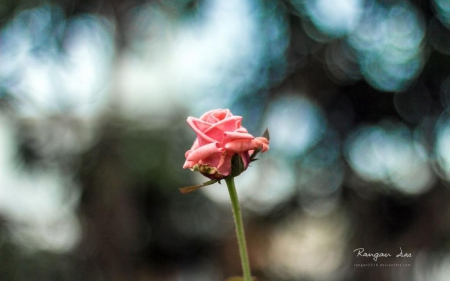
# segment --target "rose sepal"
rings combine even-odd
[[[259,160],[256,157],[258,153],[262,151],[262,147],[256,149],[255,150],[251,155],[249,159],[249,163],[254,161]],[[262,135],[262,137],[268,139],[266,140],[270,141],[270,134],[268,128],[266,128],[266,129]]]
[[[240,175],[246,168],[243,161],[241,156],[237,153],[236,153],[232,156],[231,163],[231,171],[229,176],[226,177],[236,177]]]

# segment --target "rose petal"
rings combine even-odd
[[[183,166],[183,169],[189,168],[193,168],[197,163],[193,161],[190,161],[186,160]]]
[[[190,128],[196,129],[202,132],[206,131],[206,130],[212,125],[204,121],[194,117],[188,117],[187,119],[187,123],[192,127]]]
[[[240,154],[241,157],[243,161],[244,166],[244,170],[247,169],[247,168],[249,164],[249,160],[250,156],[249,157],[249,152],[244,152]]]
[[[230,174],[231,170],[231,161],[233,154],[234,153],[227,153],[227,154],[223,160],[221,165],[218,167],[217,167],[220,174],[225,175],[223,176],[227,176]]]
[[[189,153],[186,157],[188,161],[192,161],[197,162],[201,160],[209,157],[213,155],[214,154],[221,153],[225,152],[225,149],[218,146],[218,143],[214,142],[214,143],[207,144],[198,148],[194,150],[189,151]]]
[[[258,147],[262,147],[262,148],[261,152],[265,152],[265,151],[269,150],[269,140],[268,140],[264,137],[257,137],[256,139],[255,137],[255,142],[258,143]]]
[[[213,139],[205,134],[203,133],[208,129],[209,129],[211,125],[199,119],[192,117],[187,117],[187,122],[197,135],[197,138],[200,146],[204,145],[205,144],[214,142],[217,141]]]
[[[246,133],[248,133],[247,129],[241,126],[239,128],[235,130],[235,132]]]
[[[216,110],[208,117],[207,122],[213,124],[225,119],[227,115],[227,113],[222,110]]]
[[[198,148],[199,146],[198,139],[196,139],[193,144],[190,150],[194,150]]]
[[[219,142],[221,142],[224,136],[224,132],[232,132],[239,128],[241,123],[242,117],[240,116],[233,116],[226,119],[212,125],[206,130],[202,132],[209,137]]]
[[[253,140],[234,140],[236,141],[232,141],[225,144],[225,148],[230,151],[238,153],[244,152],[258,148],[261,145]]]
[[[222,120],[229,117],[233,116],[230,110],[228,109],[214,109],[216,110],[211,110],[203,114],[200,118],[202,120],[207,122],[211,124],[213,124]]]
[[[254,138],[252,135],[247,133],[248,132],[239,132],[236,131],[232,132],[225,132],[224,134],[223,143],[227,143],[236,140],[253,140]]]
[[[224,162],[225,156],[223,153],[215,153],[209,157],[202,159],[201,162],[202,164],[206,164],[212,167],[218,168],[222,166],[223,162]]]

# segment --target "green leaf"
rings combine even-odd
[[[219,181],[215,179],[214,179],[203,183],[204,184],[190,186],[181,188],[179,188],[181,193],[184,194],[186,194],[197,190],[202,187],[214,184],[215,183]]]

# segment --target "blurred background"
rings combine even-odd
[[[0,280],[222,281],[241,272],[229,198],[225,186],[216,184],[184,196],[177,188],[206,181],[198,174],[182,169],[185,154],[196,136],[185,122],[187,116],[198,116],[213,108],[229,108],[236,115],[243,115],[243,125],[254,135],[261,135],[267,126],[271,132],[271,149],[236,180],[244,216],[253,274],[261,281],[372,280],[449,281],[450,271],[450,2],[446,0],[152,0],[58,0],[52,1],[0,0]],[[392,253],[392,258],[379,258],[378,263],[401,264],[410,266],[381,268],[353,266],[374,261],[356,256],[353,250],[362,247],[369,253]],[[412,258],[394,258],[400,248]]]

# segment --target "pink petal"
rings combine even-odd
[[[254,139],[256,140],[255,141],[258,145],[258,147],[262,147],[262,148],[261,152],[265,152],[265,151],[269,150],[269,140],[265,139],[267,138],[262,137],[258,137]]]
[[[249,164],[249,152],[244,152],[240,154],[241,157],[243,161],[244,167],[244,169],[248,169],[247,168]]]
[[[248,133],[247,129],[241,126],[239,128],[235,130],[235,132],[244,133]]]
[[[252,140],[255,138],[250,134],[249,134],[246,132],[241,132],[236,131],[232,132],[225,132],[224,135],[223,142],[226,143],[236,140]]]
[[[197,138],[200,146],[201,146],[208,143],[215,142],[215,140],[203,133],[211,126],[211,125],[199,119],[192,117],[187,117],[187,122],[197,135]]]
[[[194,150],[198,148],[199,146],[198,139],[196,139],[193,144],[190,150]]]
[[[209,165],[210,167],[214,167],[218,168],[219,167],[223,164],[225,157],[224,153],[218,153],[211,155],[211,156],[201,160],[201,163]]]
[[[231,117],[216,123],[210,126],[207,130],[203,131],[205,135],[217,141],[221,142],[224,136],[224,132],[231,132],[236,130],[240,126],[242,118],[241,116],[231,116]]]
[[[214,154],[226,152],[224,148],[220,148],[218,147],[218,143],[211,143],[200,147],[194,150],[189,151],[189,153],[186,157],[188,161],[192,161],[197,162],[201,160],[209,157],[213,155]]]
[[[230,174],[231,170],[231,161],[233,154],[234,153],[227,153],[227,154],[224,159],[222,165],[218,167],[218,169],[219,173],[225,176],[227,176]]]
[[[259,147],[259,144],[253,140],[234,140],[236,141],[232,141],[225,144],[225,148],[229,151],[235,152],[238,153],[245,152],[251,150],[253,150]]]
[[[183,166],[183,169],[189,168],[193,168],[197,163],[193,161],[190,161],[186,160]]]
[[[202,120],[207,122],[211,124],[213,124],[228,117],[233,116],[230,110],[228,109],[214,109],[216,110],[211,110],[203,114],[200,118]]]

